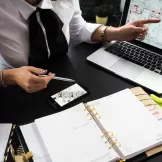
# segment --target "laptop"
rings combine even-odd
[[[129,80],[139,85],[157,93],[162,93],[162,22],[156,24],[148,24],[149,29],[148,34],[144,41],[132,40],[134,41],[113,41],[104,45],[99,49],[90,55],[87,60],[121,77]],[[162,12],[160,12],[162,7],[162,3],[158,0],[155,1],[151,0],[126,0],[126,1],[121,21],[121,26],[131,21],[142,19],[155,18],[162,19]]]

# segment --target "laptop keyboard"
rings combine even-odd
[[[139,47],[137,47],[126,42],[116,42],[105,50],[111,53],[116,55],[125,59],[141,66],[145,68],[160,74],[162,75],[162,57],[150,51],[148,51]]]

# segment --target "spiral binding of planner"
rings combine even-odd
[[[91,115],[90,120],[94,119],[92,118],[95,117],[96,117],[100,119],[101,117],[97,112],[95,109],[96,108],[92,105],[88,106],[87,104],[84,104],[86,108],[85,107],[85,111],[88,111],[87,116]]]
[[[102,137],[103,139],[104,137],[108,140],[104,143],[108,144],[107,143],[111,144],[109,148],[110,149],[114,147],[116,145],[119,147],[121,147],[121,144],[120,143],[115,136],[113,132],[105,132]],[[85,108],[86,106],[85,111],[88,111],[87,116],[91,115],[90,120],[91,120],[95,117],[99,119],[101,119],[101,117],[97,111],[96,110],[94,106],[92,105],[84,104]]]
[[[121,144],[120,143],[115,136],[113,132],[106,132],[100,137],[103,138],[105,137],[107,140],[106,139],[105,144],[109,143],[110,145],[109,149],[112,149],[115,145],[119,147],[121,147]],[[84,111],[87,111],[87,116],[92,116],[88,119],[91,120],[96,117],[96,118],[100,120],[101,118],[100,114],[98,113],[93,105],[84,104],[85,108],[86,107]],[[121,159],[120,158],[118,162],[125,162],[125,160]]]

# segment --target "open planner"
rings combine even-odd
[[[32,161],[37,162],[112,162],[130,160],[138,161],[162,151],[162,124],[156,119],[160,119],[160,112],[156,110],[157,106],[145,92],[141,88],[131,89],[133,90],[126,89],[117,93],[92,101],[85,103],[81,103],[67,110],[51,115],[35,120],[35,122],[26,125],[20,126],[21,133],[28,148],[33,154]],[[152,105],[152,109],[148,107]],[[21,160],[16,162],[22,162]]]
[[[39,162],[84,162],[112,162],[132,159],[133,158],[145,152],[151,154],[150,150],[156,147],[161,149],[162,141],[162,125],[152,114],[149,109],[145,107],[143,103],[133,94],[131,90],[127,89],[114,94],[85,104],[81,103],[65,111],[38,119],[34,123],[20,127],[22,132],[28,131],[28,133],[32,126],[32,133],[37,137],[37,143],[39,143],[39,150],[41,147],[41,151],[38,151],[38,148],[30,151],[36,152],[34,161]],[[147,102],[147,101],[142,94],[143,102]],[[33,145],[31,141],[29,145]],[[43,152],[41,157],[40,152]]]

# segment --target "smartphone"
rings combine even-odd
[[[58,109],[62,108],[67,105],[76,100],[88,94],[88,89],[84,87],[83,89],[83,85],[82,85],[79,83],[75,83],[75,84],[55,94],[49,97],[48,100],[52,105],[54,108]]]

